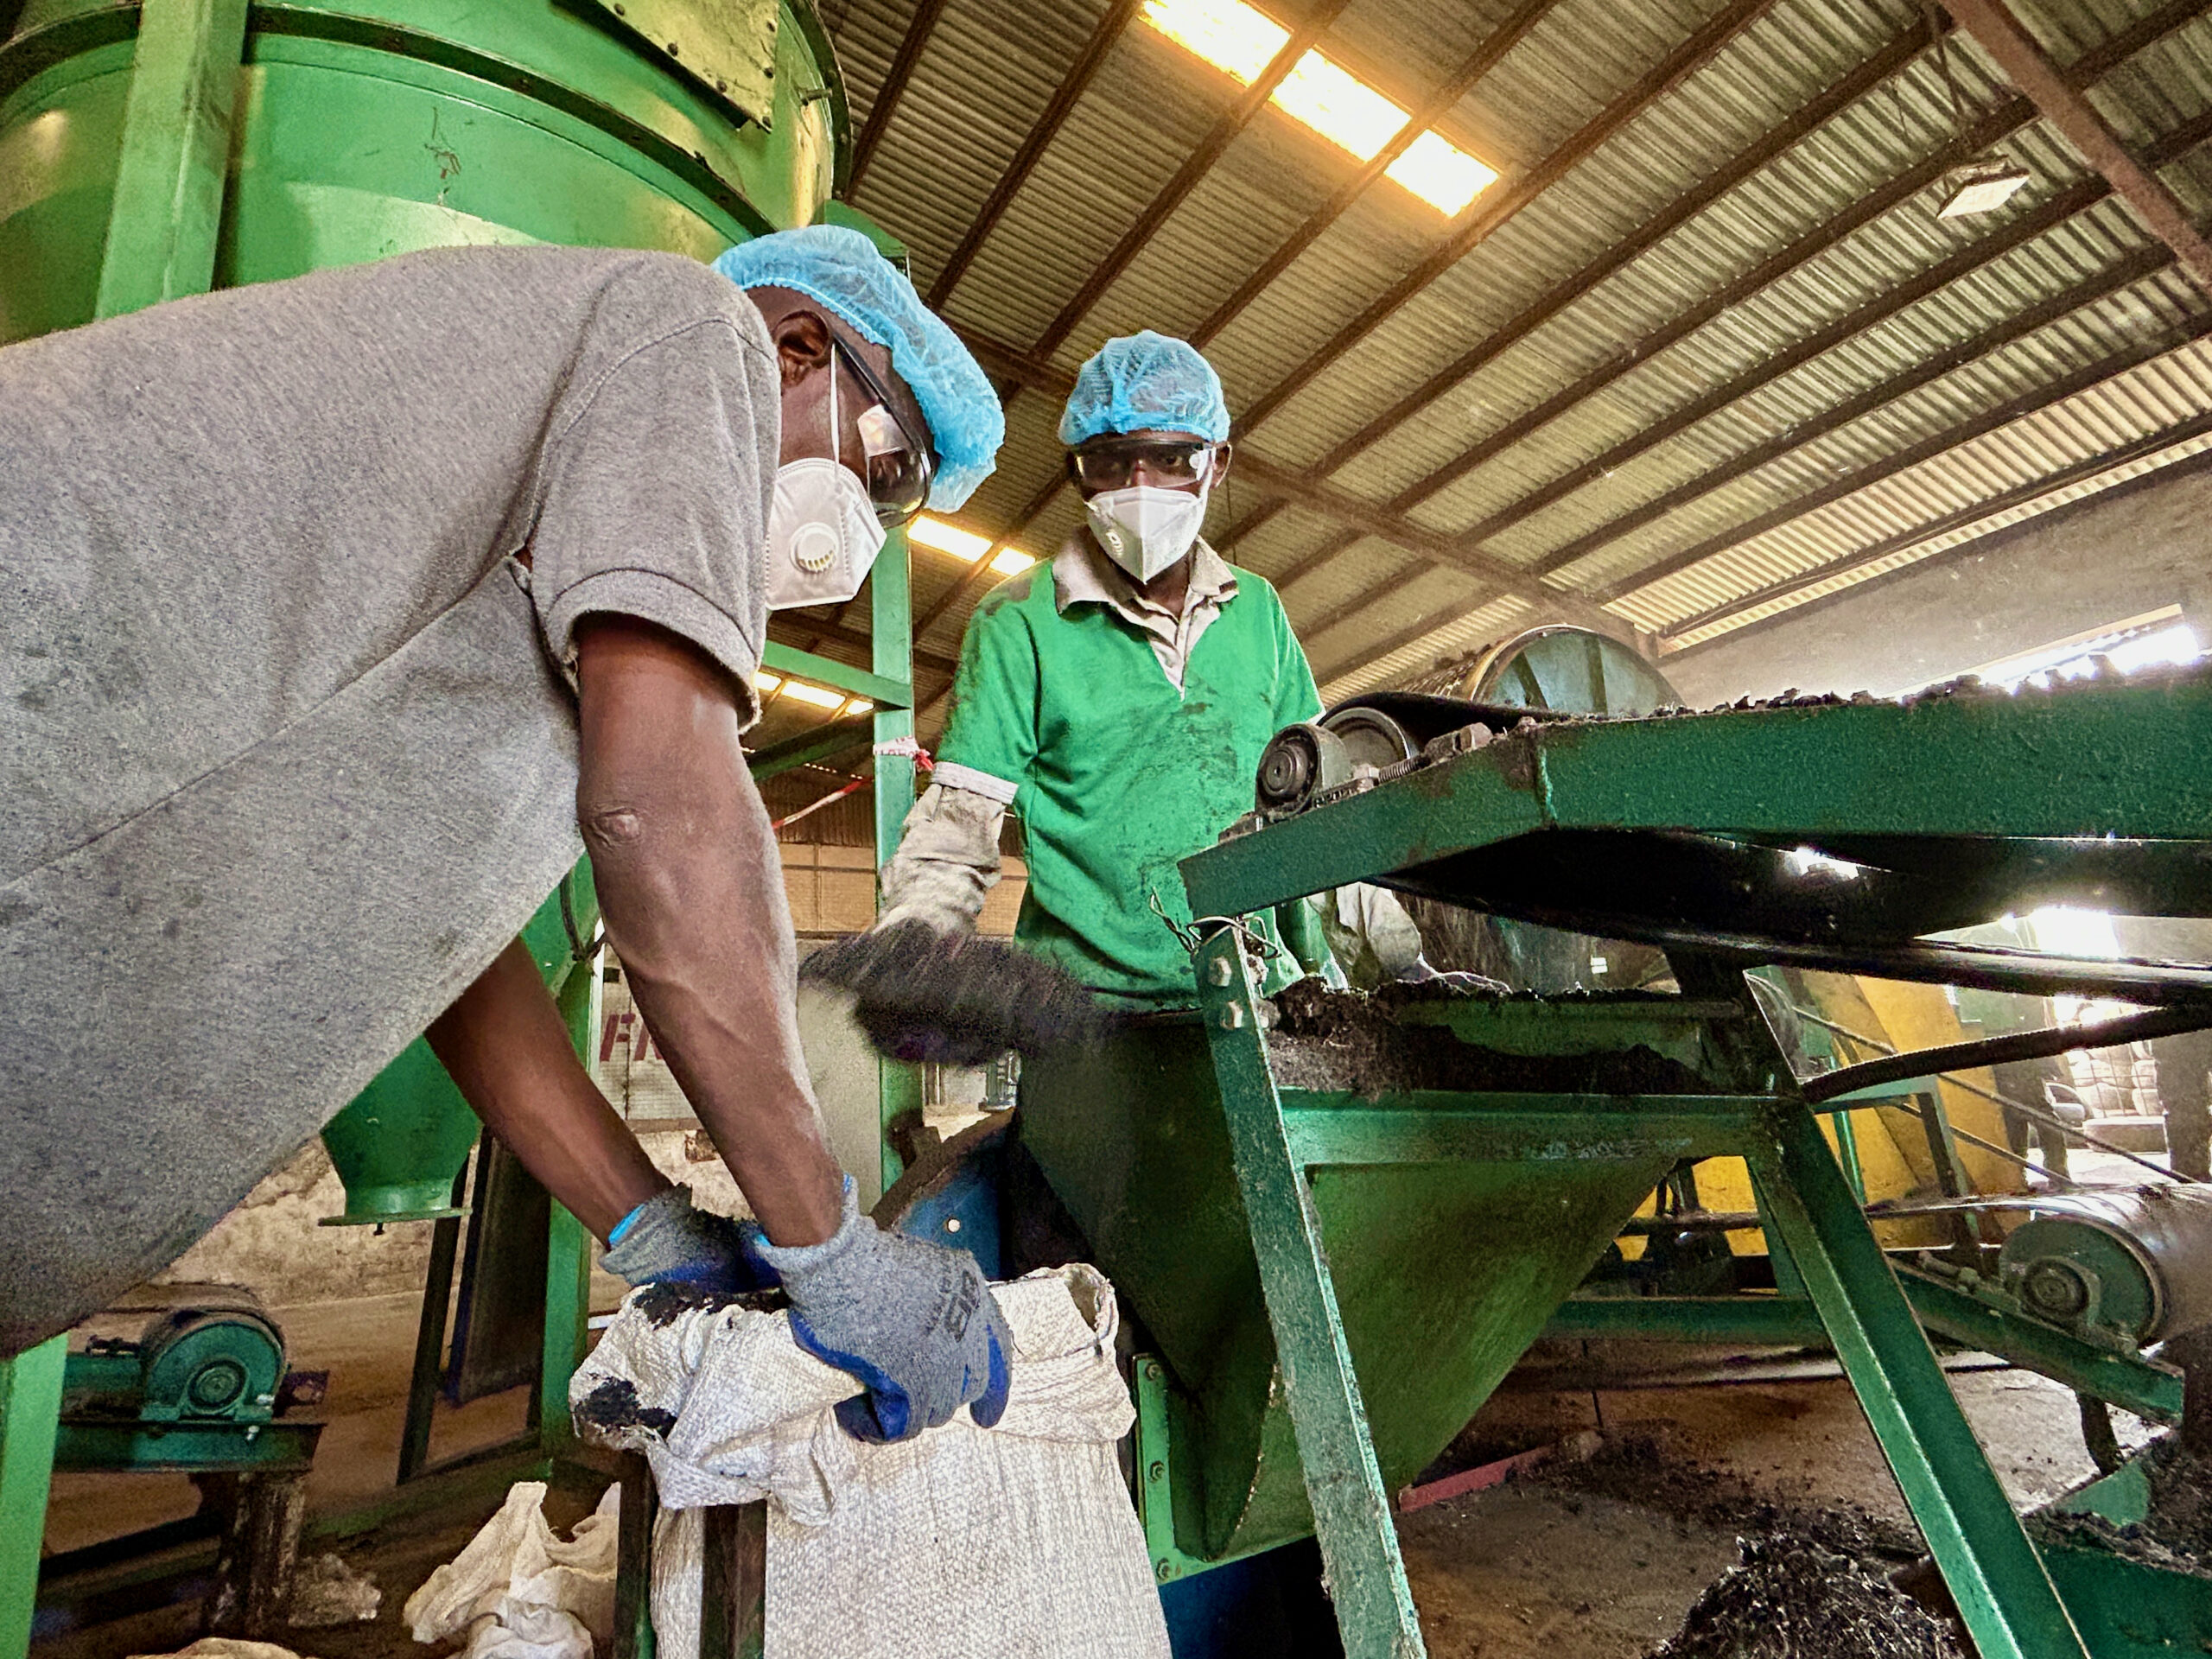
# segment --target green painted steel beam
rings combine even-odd
[[[868,583],[873,667],[877,677],[902,689],[899,696],[875,698],[874,788],[876,861],[879,868],[893,856],[916,797],[916,761],[899,749],[914,741],[911,546],[904,531],[893,532],[872,568]],[[904,1161],[893,1143],[890,1126],[901,1120],[918,1119],[923,1106],[922,1075],[919,1066],[880,1057],[878,1101],[880,1190],[887,1192],[904,1171]]]
[[[817,683],[873,702],[880,710],[910,711],[913,697],[910,675],[895,678],[887,674],[860,670],[834,660],[770,641],[763,648],[761,665],[775,672]],[[890,557],[887,548],[883,558]]]
[[[1345,1332],[1313,1192],[1295,1154],[1268,1065],[1257,1008],[1259,992],[1233,930],[1224,929],[1201,947],[1195,963],[1234,1163],[1255,1256],[1326,1575],[1349,1659],[1423,1659],[1426,1650]]]
[[[143,0],[126,105],[121,153],[96,300],[96,315],[106,318],[210,289],[213,280],[248,10],[247,0]]]
[[[111,1421],[78,1419],[60,1422],[53,1455],[56,1469],[134,1472],[307,1472],[323,1424],[283,1421],[253,1423],[206,1421],[149,1422],[133,1419]]]
[[[834,720],[752,753],[747,758],[748,769],[756,782],[870,746],[877,715],[859,715]]]
[[[1985,1659],[2087,1659],[2087,1650],[1949,1389],[1928,1341],[1810,1111],[1801,1104],[1783,1103],[1772,1113],[1770,1147],[1754,1160],[1762,1213],[1787,1248],[1972,1637]]]
[[[562,1204],[552,1200],[549,1221],[545,1309],[536,1411],[541,1446],[550,1453],[573,1445],[575,1437],[569,1408],[569,1384],[587,1349],[593,1241],[582,1223]],[[588,1063],[600,1002],[601,980],[597,972],[570,972],[556,1000],[576,1052]]]
[[[60,1335],[0,1363],[0,1659],[14,1659],[26,1651],[29,1638],[49,1491],[67,1349],[67,1335]]]
[[[2178,1375],[2143,1359],[2120,1354],[2063,1331],[1990,1306],[1937,1280],[1899,1268],[1896,1274],[1916,1315],[1925,1328],[1963,1347],[1991,1354],[2152,1421],[2179,1421],[2183,1384]],[[1545,1331],[1546,1338],[1769,1345],[1827,1344],[1827,1334],[1815,1303],[1802,1296],[1745,1294],[1707,1297],[1589,1296],[1573,1298],[1561,1306]]]
[[[1643,1161],[1656,1153],[1681,1159],[1745,1154],[1756,1146],[1763,1128],[1760,1109],[1770,1103],[1755,1096],[1590,1096],[1421,1092],[1365,1101],[1355,1095],[1283,1090],[1281,1115],[1293,1158],[1300,1166],[1465,1161]]]

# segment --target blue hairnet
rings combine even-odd
[[[1219,378],[1208,361],[1189,343],[1148,330],[1109,340],[1081,367],[1058,429],[1059,440],[1071,447],[1102,435],[1150,429],[1189,433],[1217,443],[1230,437],[1230,422]]]
[[[1004,418],[997,396],[979,365],[944,321],[925,308],[911,282],[862,234],[848,227],[819,225],[766,235],[731,247],[714,261],[713,268],[743,288],[780,285],[816,300],[868,341],[889,348],[893,369],[912,391],[926,422],[938,458],[929,505],[949,510],[961,506],[990,471],[1004,435]]]

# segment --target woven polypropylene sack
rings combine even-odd
[[[855,1443],[836,1427],[832,1407],[857,1390],[852,1378],[801,1351],[789,1337],[787,1315],[734,1306],[689,1309],[655,1325],[630,1300],[572,1384],[571,1401],[587,1436],[646,1455],[660,1483],[664,1509],[656,1529],[652,1612],[660,1659],[697,1659],[702,1505],[769,1499],[766,1652],[781,1659],[1166,1659],[1169,1647],[1145,1544],[1116,1452],[1135,1415],[1113,1352],[1118,1314],[1111,1287],[1095,1268],[1076,1265],[994,1287],[1018,1345],[1008,1408],[995,1428],[977,1429],[966,1412],[907,1442],[887,1446]],[[607,1427],[616,1398],[642,1421]]]

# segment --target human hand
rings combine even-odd
[[[761,1242],[759,1256],[779,1276],[791,1303],[791,1329],[800,1347],[860,1380],[868,1392],[838,1403],[837,1421],[856,1440],[900,1441],[946,1421],[965,1403],[978,1427],[994,1427],[1007,1407],[1014,1344],[1005,1319],[971,1255],[883,1230],[858,1212],[855,1187],[847,1180],[842,1224],[832,1238],[817,1245],[785,1248]]]
[[[672,1186],[630,1213],[616,1229],[602,1264],[634,1285],[674,1282],[722,1294],[740,1294],[770,1287],[775,1281],[756,1253],[763,1236],[757,1224],[696,1209],[689,1187]]]

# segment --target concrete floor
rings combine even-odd
[[[1434,1659],[1637,1659],[1672,1632],[1699,1593],[1736,1560],[1733,1532],[1643,1506],[1562,1490],[1537,1478],[1440,1503],[1405,1516],[1400,1533]],[[1635,1352],[1595,1357],[1656,1385],[1569,1390],[1507,1386],[1471,1427],[1470,1439],[1507,1449],[1554,1443],[1592,1427],[1611,1437],[1653,1436],[1662,1455],[1731,1475],[1775,1500],[1807,1507],[1843,1503],[1896,1522],[1909,1518],[1847,1385],[1835,1376],[1684,1388],[1662,1384],[1700,1358],[1689,1351],[1637,1344]],[[296,1367],[331,1370],[327,1429],[310,1485],[311,1514],[320,1519],[359,1508],[390,1491],[413,1342],[415,1298],[386,1296],[280,1311]],[[2027,1373],[1981,1370],[1953,1376],[1954,1387],[2018,1507],[2041,1503],[2092,1474],[2070,1393]],[[367,1659],[437,1654],[413,1645],[397,1619],[400,1605],[433,1567],[455,1553],[496,1503],[496,1495],[429,1522],[392,1526],[342,1546],[348,1562],[374,1573],[385,1591],[385,1613],[372,1628],[299,1634],[296,1647],[318,1659]],[[66,1548],[191,1511],[195,1494],[182,1478],[58,1477],[49,1516],[48,1548]],[[181,1647],[192,1636],[191,1610],[176,1608],[38,1645],[37,1659],[111,1659]],[[519,1392],[440,1414],[435,1458],[499,1442],[520,1429],[524,1402]],[[557,1498],[557,1521],[582,1513],[587,1497]],[[2123,1441],[2142,1439],[2140,1426],[2120,1418]],[[1546,1361],[1580,1358],[1565,1344]]]

